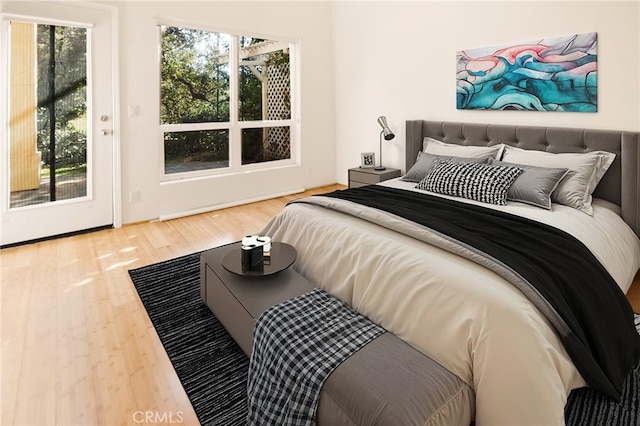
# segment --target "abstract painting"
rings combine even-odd
[[[457,52],[457,85],[456,94],[457,109],[549,111],[597,112],[597,32],[592,32],[544,39],[512,45],[462,50]]]

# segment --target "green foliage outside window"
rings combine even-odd
[[[161,50],[161,124],[220,122],[229,121],[229,62],[220,63],[220,58],[228,57],[230,39],[218,33],[172,27],[162,27]]]
[[[258,121],[267,119],[263,100],[267,65],[278,64],[288,71],[289,57],[281,52],[260,53],[252,57],[241,57],[240,66],[238,70],[230,70],[230,52],[233,39],[230,35],[200,30],[163,26],[161,30],[161,95],[160,124],[213,123],[230,123],[230,72],[236,72],[238,83],[238,121]],[[165,130],[164,137],[165,161],[165,172],[184,171],[177,163],[198,162],[211,162],[209,169],[228,165],[230,136],[229,132],[192,130],[174,131]],[[242,164],[254,163],[276,159],[266,153],[265,132],[262,128],[242,130]],[[260,45],[265,39],[238,36],[239,49]],[[290,93],[287,87],[285,101],[287,112],[280,119],[290,119]]]
[[[37,25],[37,93],[38,97],[37,122],[38,127],[37,138],[38,149],[42,154],[42,163],[48,169],[51,165],[50,145],[51,137],[50,107],[54,107],[55,161],[57,167],[77,167],[83,170],[86,166],[87,146],[86,124],[87,100],[87,67],[86,62],[87,30],[83,28],[45,25]],[[54,67],[50,66],[52,58],[55,63]]]

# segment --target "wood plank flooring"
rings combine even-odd
[[[334,185],[284,197],[164,222],[143,223],[0,250],[2,288],[1,298],[2,340],[0,425],[63,425],[198,424],[197,418],[128,276],[128,270],[239,240],[246,234],[257,233],[290,200],[315,193],[327,192],[344,186]]]
[[[0,423],[4,425],[55,425],[198,424],[197,418],[128,276],[127,270],[239,240],[244,235],[258,232],[289,200],[345,187],[334,185],[298,194],[165,222],[149,222],[0,250],[1,280],[1,395],[2,399]],[[636,310],[640,312],[640,281],[638,277],[628,295]]]

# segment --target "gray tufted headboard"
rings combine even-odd
[[[608,151],[616,154],[615,160],[595,190],[594,196],[620,205],[623,219],[640,236],[640,193],[639,133],[633,132],[552,127],[504,125],[417,120],[408,120],[406,124],[406,171],[415,163],[418,152],[422,150],[423,137],[428,136],[451,144],[489,146],[503,143],[521,148],[559,153],[565,152],[576,153],[600,150]]]

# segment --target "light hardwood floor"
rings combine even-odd
[[[56,425],[198,424],[197,418],[128,276],[127,270],[239,240],[244,235],[257,232],[291,199],[345,187],[334,185],[294,195],[165,222],[144,223],[1,250],[1,316],[2,324],[1,395],[2,399],[0,423],[4,425]],[[636,279],[629,296],[636,311],[640,311],[640,280]]]
[[[2,399],[0,423],[4,425],[125,425],[140,424],[148,414],[167,424],[198,424],[197,418],[130,280],[127,270],[239,240],[245,235],[258,232],[290,200],[315,193],[325,192],[345,186],[335,185],[275,199],[164,222],[143,223],[1,250],[1,316],[2,324],[1,395]],[[153,421],[145,424],[157,424],[161,421]]]

